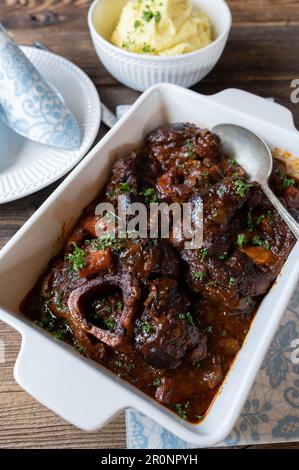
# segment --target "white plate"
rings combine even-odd
[[[63,176],[77,164],[90,148],[97,134],[101,120],[100,100],[95,87],[92,82],[85,73],[69,61],[53,53],[25,46],[21,49],[41,73],[61,94],[69,108],[78,120],[82,142],[80,148],[74,151],[68,151],[36,143],[29,140],[17,134],[0,120],[0,203],[4,203],[18,199],[33,193],[51,184]]]

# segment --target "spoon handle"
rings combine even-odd
[[[297,239],[298,241],[299,239],[299,225],[291,215],[285,207],[275,195],[271,189],[269,188],[268,184],[264,184],[262,187],[263,190],[266,195],[277,210],[280,215],[284,220]]]

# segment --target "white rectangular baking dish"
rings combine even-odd
[[[213,96],[205,96],[171,85],[161,84],[151,88],[140,97],[130,110],[73,171],[59,187],[0,252],[0,319],[17,329],[22,334],[22,346],[14,369],[15,379],[21,387],[43,404],[73,424],[85,430],[96,430],[119,411],[128,407],[140,410],[183,439],[199,446],[210,446],[224,439],[230,432],[241,410],[299,277],[299,242],[293,249],[277,281],[262,303],[243,347],[237,358],[231,371],[204,421],[198,425],[191,425],[97,364],[82,357],[72,348],[56,340],[19,315],[19,304],[32,287],[52,256],[62,246],[61,232],[69,230],[84,208],[95,196],[107,180],[115,156],[126,154],[136,143],[140,143],[149,131],[164,123],[188,121],[210,128],[221,122],[231,122],[246,126],[261,135],[272,147],[278,146],[294,153],[299,152],[299,134],[294,126],[291,113],[281,106],[240,90],[227,90]]]

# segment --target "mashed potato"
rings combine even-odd
[[[212,28],[207,14],[200,10],[192,7],[189,0],[129,0],[127,4],[123,8],[119,22],[111,38],[111,42],[118,47],[123,48],[131,52],[170,56],[172,55],[183,54],[202,48],[212,42]]]

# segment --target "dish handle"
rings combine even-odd
[[[284,129],[291,130],[297,130],[295,126],[292,112],[285,107],[269,99],[263,98],[251,93],[241,90],[231,88],[210,96],[211,99],[219,103],[234,109],[240,112],[248,114],[255,118],[265,120]]]
[[[62,342],[55,341],[46,334],[26,326],[22,332],[22,342],[21,349],[14,368],[14,376],[16,381],[23,389],[37,400],[72,424],[86,431],[95,431],[102,427],[105,423],[122,410],[129,407],[134,407],[129,392],[124,387],[120,388],[116,380],[112,378],[106,369],[99,371],[97,364],[82,357]]]

